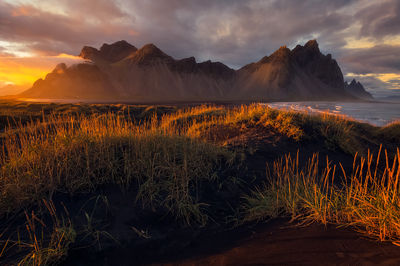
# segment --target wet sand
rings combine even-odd
[[[273,222],[267,225],[256,228],[243,239],[234,241],[228,249],[222,250],[215,246],[214,240],[206,241],[200,241],[181,253],[181,257],[171,261],[165,260],[152,265],[400,265],[400,247],[396,246],[389,242],[380,242],[369,239],[353,230],[315,224],[305,227],[294,227],[289,224],[280,222]]]

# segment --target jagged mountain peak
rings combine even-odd
[[[304,65],[305,65],[314,60],[321,57],[322,55],[319,49],[319,46],[316,40],[309,40],[304,46],[300,45],[298,45],[292,50],[292,54],[294,58],[298,61],[299,64]]]
[[[265,56],[257,62],[255,63],[251,63],[242,67],[239,71],[240,72],[244,72],[242,71],[249,72],[253,72],[259,69],[262,65],[272,63],[272,62],[277,63],[282,63],[286,64],[289,62],[291,54],[291,50],[285,46],[282,46],[270,55]]]
[[[320,51],[319,49],[319,45],[316,39],[312,39],[314,40],[309,40],[304,46],[304,48],[311,49],[313,50]]]
[[[320,51],[318,42],[314,39],[315,40],[311,40],[307,41],[307,43],[303,45],[298,45],[292,50],[292,54],[295,56],[300,56],[306,54],[311,55],[318,56],[322,53]]]
[[[338,88],[341,93],[345,92],[344,91],[344,82],[343,75],[340,68],[337,63],[330,54],[325,55],[321,53],[317,40],[309,40],[304,46],[298,45],[292,50],[292,55],[293,59],[303,70],[316,77],[325,84],[334,88]]]
[[[138,49],[126,41],[124,40],[120,40],[122,41],[118,41],[111,44],[104,43],[101,47],[100,50],[100,52],[108,52],[111,50],[112,50],[119,49],[117,50],[126,49],[131,49],[136,50]]]
[[[79,55],[81,58],[91,60],[95,58],[100,54],[99,50],[93,47],[89,46],[84,46],[81,51]]]
[[[147,56],[165,57],[170,57],[166,54],[160,49],[155,45],[152,43],[145,45],[137,51],[137,54],[141,54]]]
[[[240,79],[244,81],[244,85],[250,90],[256,90],[258,94],[264,94],[263,89],[271,93],[267,96],[279,99],[285,94],[291,94],[291,97],[317,98],[322,96],[334,98],[336,93],[338,95],[348,95],[344,89],[344,82],[342,73],[336,61],[329,55],[325,55],[320,52],[318,44],[316,40],[310,40],[303,46],[298,44],[292,51],[285,46],[282,46],[269,56],[266,56],[256,63],[252,63],[245,66],[239,70]]]
[[[353,78],[349,85],[352,86],[354,86],[360,84],[361,86],[363,85],[359,82],[358,82]]]
[[[145,45],[127,58],[131,64],[132,63],[143,65],[150,65],[154,63],[160,62],[169,63],[176,61],[173,58],[165,53],[155,45],[151,43]]]
[[[369,100],[373,99],[372,95],[368,92],[367,92],[362,84],[358,81],[357,81],[353,78],[351,82],[349,83],[346,81],[344,84],[345,89],[351,94],[356,97],[359,98],[367,100]]]
[[[159,52],[163,53],[160,48],[158,48],[155,44],[151,43],[147,43],[149,44],[145,44],[141,49],[140,47],[140,51],[143,51],[149,53],[161,53]]]
[[[126,41],[122,40],[123,41],[119,41],[112,44],[103,44],[101,48],[100,47],[100,52],[108,61],[112,62],[116,62],[121,60],[131,54],[137,51],[137,48]]]
[[[111,44],[104,43],[99,50],[95,48],[88,46],[84,46],[79,56],[85,59],[90,60],[94,62],[101,63],[107,62],[108,63],[114,63],[121,60],[125,58],[131,54],[137,51],[137,48],[126,41],[122,40],[123,41],[118,41]]]
[[[285,46],[282,46],[272,54],[269,57],[269,59],[274,60],[288,60],[291,54],[291,50]]]
[[[139,49],[123,40],[110,44],[104,44],[98,49],[88,46],[82,47],[81,56],[93,62],[89,64],[80,64],[68,67],[64,64],[59,65],[43,80],[39,80],[25,96],[65,98],[63,97],[103,98],[107,97],[142,101],[193,100],[207,99],[224,100],[234,99],[249,100],[271,99],[280,100],[334,99],[352,98],[350,92],[354,92],[358,98],[364,91],[362,85],[354,80],[349,84],[344,82],[342,73],[336,61],[329,55],[321,54],[317,40],[310,40],[302,46],[298,45],[292,50],[283,45],[273,53],[256,62],[247,65],[237,71],[219,62],[208,61],[197,63],[195,57],[190,57],[177,60],[165,53],[155,45],[150,42]],[[70,92],[68,88],[76,88]]]

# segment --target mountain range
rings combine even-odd
[[[185,58],[178,60],[168,55],[153,44],[148,44],[139,49],[125,41],[119,41],[112,44],[103,44],[100,49],[86,46],[81,50],[80,57],[87,60],[83,63],[77,64],[68,67],[62,63],[56,66],[54,70],[43,79],[37,80],[30,89],[20,94],[21,97],[36,98],[99,100],[144,102],[215,101],[310,100],[341,100],[370,99],[370,95],[359,82],[354,81],[349,84],[344,82],[342,71],[330,54],[325,55],[320,52],[317,40],[310,40],[303,46],[299,45],[291,50],[285,46],[281,47],[271,55],[264,57],[257,62],[248,64],[237,70],[231,68],[219,62],[206,61],[198,63],[194,57]]]

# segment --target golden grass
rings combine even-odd
[[[193,216],[203,223],[204,218],[200,210],[202,205],[189,195],[197,181],[216,179],[214,168],[223,159],[228,162],[233,159],[233,153],[200,140],[186,136],[183,127],[170,127],[164,126],[165,119],[159,120],[155,117],[148,121],[136,122],[114,114],[91,117],[55,116],[47,118],[46,122],[28,124],[24,127],[6,132],[7,137],[4,139],[0,173],[0,210],[2,214],[12,211],[46,197],[51,197],[57,190],[72,193],[79,191],[94,191],[97,186],[105,184],[119,184],[124,190],[133,185],[138,187],[137,200],[144,205],[154,206],[161,203],[182,219],[189,225]]]
[[[169,115],[159,119],[155,116],[148,120],[136,121],[120,115],[110,113],[102,115],[83,116],[77,115],[55,115],[44,117],[42,121],[32,122],[17,128],[8,129],[3,133],[2,146],[0,157],[0,213],[2,217],[36,205],[44,199],[51,199],[57,192],[66,192],[72,194],[79,192],[95,192],[98,187],[104,185],[118,185],[124,191],[136,194],[136,203],[153,210],[161,209],[176,218],[178,222],[184,225],[204,225],[208,222],[207,205],[198,197],[199,186],[205,182],[214,183],[218,187],[219,177],[218,172],[222,168],[230,167],[235,159],[234,153],[196,138],[190,137],[185,126],[168,125]],[[20,264],[27,265],[46,265],[64,257],[71,242],[74,231],[71,226],[60,226],[58,221],[53,222],[55,228],[44,233],[36,230],[39,226],[46,227],[37,215],[33,213],[26,216],[26,229],[28,237],[21,241],[2,240],[3,244],[1,253],[3,258],[11,242],[22,250],[26,250],[28,254],[21,259]],[[87,233],[94,234],[100,233],[91,229],[89,220]]]
[[[41,199],[45,195],[51,196],[54,192],[61,190],[69,192],[94,190],[97,185],[108,183],[115,183],[127,188],[133,181],[141,185],[137,196],[143,202],[156,200],[160,188],[152,185],[160,185],[163,176],[179,179],[182,184],[189,184],[188,180],[202,178],[214,178],[212,172],[213,165],[218,164],[221,156],[231,162],[233,154],[218,146],[206,142],[214,139],[220,144],[224,144],[226,140],[224,136],[218,138],[212,128],[229,127],[237,129],[239,133],[244,132],[249,128],[263,128],[297,141],[314,137],[309,135],[310,129],[314,135],[322,135],[326,140],[328,146],[341,147],[346,150],[348,144],[353,140],[351,122],[330,115],[311,116],[294,112],[279,111],[263,105],[254,104],[231,108],[212,106],[201,106],[178,110],[177,112],[160,116],[154,115],[146,120],[135,120],[122,114],[114,113],[85,115],[73,114],[56,114],[45,116],[40,120],[4,130],[2,140],[2,149],[0,153],[0,215]],[[189,202],[187,190],[190,185],[185,185],[177,191],[186,191],[181,195],[175,194],[174,202]],[[167,185],[178,186],[177,180]]]
[[[29,237],[29,242],[21,242],[16,243],[21,248],[31,250],[22,260],[19,261],[18,265],[48,265],[57,264],[61,259],[67,257],[69,246],[75,241],[76,233],[70,220],[61,219],[57,213],[53,203],[51,202],[43,201],[51,217],[53,226],[49,237],[46,240],[43,231],[46,226],[33,212],[30,215],[25,212],[27,222],[26,227]]]
[[[5,259],[8,251],[17,248],[19,252],[23,251],[21,256],[17,263],[15,260],[14,263],[2,261],[5,265],[51,265],[58,264],[60,260],[67,256],[70,245],[74,243],[76,238],[76,234],[71,221],[68,216],[68,212],[62,214],[56,211],[54,204],[50,201],[43,200],[43,204],[51,221],[45,224],[41,218],[33,210],[31,213],[25,212],[26,221],[25,225],[26,233],[21,233],[18,229],[17,235],[17,239],[13,240],[9,238],[6,240],[1,240],[2,246],[0,256],[1,261]]]
[[[243,131],[251,127],[257,127],[269,129],[286,136],[295,140],[300,140],[303,135],[303,132],[296,121],[297,117],[302,116],[298,113],[292,112],[287,112],[276,110],[264,105],[256,104],[250,105],[243,105],[239,107],[232,107],[232,108],[212,106],[203,106],[180,110],[176,113],[164,116],[161,123],[162,127],[177,128],[184,129],[185,135],[196,138],[202,137],[210,140],[214,140],[213,132],[209,129],[220,127],[233,127]]]
[[[397,122],[393,122],[379,129],[376,134],[378,138],[384,138],[394,143],[400,143],[400,121],[395,121]]]
[[[396,244],[400,245],[400,184],[399,180],[400,174],[400,155],[399,150],[391,163],[385,151],[383,170],[380,170],[381,152],[375,157],[371,154],[364,158],[355,156],[353,172],[348,176],[343,168],[338,169],[327,161],[327,166],[320,172],[318,165],[318,156],[314,155],[309,161],[305,168],[300,169],[298,157],[294,159],[289,155],[273,163],[272,173],[269,177],[268,184],[263,188],[255,191],[249,196],[245,197],[246,202],[243,207],[246,212],[245,221],[285,215],[289,215],[303,225],[315,222],[325,224],[332,223],[341,226],[351,226],[371,237],[375,237],[382,241],[391,241]],[[341,180],[337,180],[338,172],[342,173]]]
[[[153,210],[164,209],[183,225],[206,225],[209,219],[208,206],[200,196],[202,182],[219,188],[223,183],[221,172],[227,169],[237,170],[241,162],[233,151],[223,146],[231,136],[217,133],[228,129],[233,131],[235,136],[246,133],[249,129],[262,129],[261,133],[268,132],[285,137],[295,142],[310,141],[322,138],[328,148],[353,153],[363,148],[357,130],[365,130],[359,124],[339,117],[325,114],[313,115],[272,109],[263,105],[254,104],[237,107],[201,106],[178,110],[174,112],[167,108],[162,110],[152,107],[131,110],[122,106],[96,106],[93,113],[90,106],[73,106],[79,113],[70,112],[67,105],[55,108],[61,112],[51,114],[50,105],[45,113],[40,105],[30,106],[36,111],[24,113],[20,107],[24,122],[17,117],[1,134],[0,169],[0,216],[5,216],[36,205],[44,199],[50,200],[58,192],[76,193],[87,192],[95,193],[97,188],[104,185],[117,185],[125,192],[135,193],[136,202],[131,202]],[[399,241],[399,202],[398,198],[399,158],[397,153],[392,166],[387,163],[384,172],[372,171],[372,156],[361,160],[351,176],[344,175],[344,183],[339,187],[333,180],[338,171],[335,166],[328,165],[321,174],[318,169],[318,160],[313,156],[306,169],[300,169],[298,160],[289,156],[274,163],[272,177],[268,186],[246,197],[245,220],[264,219],[285,213],[306,223],[315,221],[350,225],[385,240]],[[41,220],[32,212],[27,218],[27,231],[31,240],[18,244],[29,249],[29,253],[21,262],[28,264],[39,265],[64,257],[75,236],[71,223],[62,224],[55,219],[53,228],[46,240],[38,241],[38,233],[33,225]],[[397,138],[397,124],[380,129],[382,134]],[[100,232],[92,229],[88,218],[88,233],[96,235]],[[6,240],[0,258],[10,242]],[[8,113],[4,113],[3,121],[9,121]],[[27,119],[32,115],[37,121]]]

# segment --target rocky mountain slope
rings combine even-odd
[[[151,102],[192,101],[269,100],[313,100],[354,99],[365,95],[360,88],[348,90],[349,86],[344,84],[342,72],[336,61],[329,55],[324,55],[320,52],[318,44],[314,39],[302,46],[298,45],[292,50],[282,47],[271,55],[263,58],[258,62],[249,64],[236,71],[221,63],[208,61],[197,63],[194,57],[185,58],[178,60],[166,54],[153,44],[148,44],[139,49],[125,41],[121,41],[111,44],[104,44],[100,49],[84,46],[80,54],[87,62],[68,67],[64,64],[59,64],[44,80],[40,79],[33,84],[32,88],[22,93],[21,96],[35,98],[85,99],[96,100]]]
[[[266,56],[256,63],[252,63],[241,68],[238,72],[239,86],[244,89],[245,93],[252,96],[255,99],[261,98],[279,100],[294,100],[333,99],[347,98],[351,97],[344,89],[343,75],[336,61],[332,59],[331,54],[323,55],[319,49],[318,44],[315,40],[311,40],[303,46],[298,45],[292,51],[284,46],[280,48],[270,56]]]
[[[346,81],[344,85],[346,90],[351,94],[356,97],[367,100],[369,100],[373,99],[372,95],[368,92],[367,92],[362,84],[354,79],[349,83],[347,82]]]

